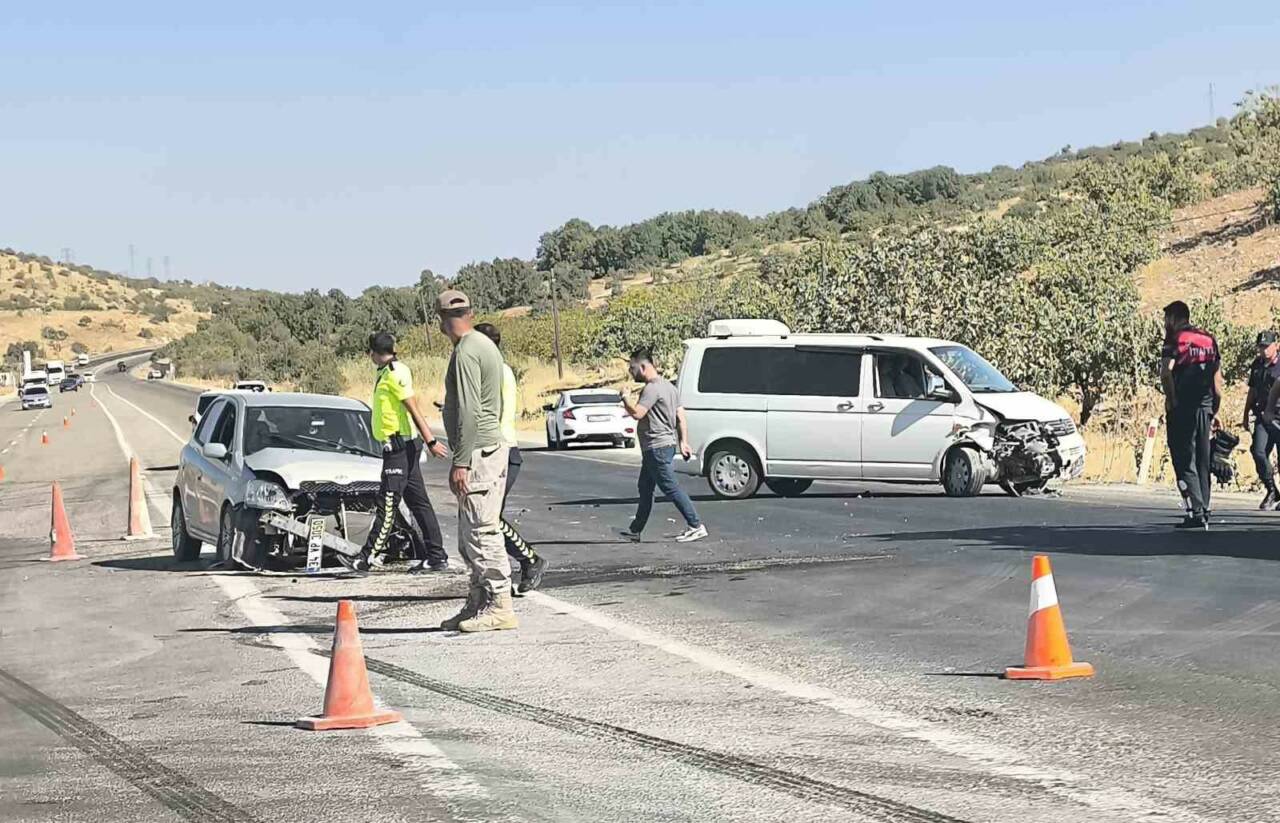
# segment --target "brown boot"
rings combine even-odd
[[[511,595],[509,591],[496,596],[488,595],[485,602],[474,617],[463,620],[459,625],[459,630],[463,632],[479,632],[512,629],[516,629],[518,625],[513,609]]]
[[[464,606],[457,614],[441,622],[440,627],[447,631],[458,631],[462,622],[475,616],[485,602],[486,594],[484,588],[473,585],[469,590]]]

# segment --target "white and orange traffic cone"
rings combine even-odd
[[[369,682],[353,604],[351,600],[339,600],[336,626],[325,694],[323,711],[320,716],[303,718],[297,721],[297,727],[309,730],[359,729],[402,721],[402,715],[396,711],[379,709],[375,706]]]
[[[153,535],[151,523],[141,476],[140,464],[136,457],[130,457],[130,478],[129,513],[128,530],[123,540],[151,538]]]
[[[1049,557],[1037,554],[1033,559],[1031,593],[1024,666],[1006,668],[1005,677],[1009,679],[1028,679],[1051,680],[1094,676],[1095,670],[1091,664],[1073,661],[1062,614],[1056,592]]]
[[[42,431],[41,438],[41,445],[49,445],[50,441],[47,431]]]
[[[76,552],[74,538],[66,511],[59,482],[52,483],[51,530],[50,534],[51,546],[51,551],[47,561],[54,562],[85,559]]]

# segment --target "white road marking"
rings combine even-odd
[[[1154,799],[1121,789],[1090,785],[1087,775],[1037,766],[1021,753],[1003,746],[943,728],[938,724],[880,707],[869,701],[837,693],[829,689],[733,659],[713,650],[684,642],[538,591],[527,594],[525,599],[637,643],[695,663],[705,669],[738,678],[753,685],[796,700],[819,704],[858,721],[927,743],[942,751],[980,765],[990,774],[1034,784],[1048,792],[1099,810],[1128,814],[1137,818],[1159,813],[1166,820],[1193,821],[1204,819],[1181,809],[1163,807]]]
[[[115,393],[111,386],[106,386],[107,391],[114,397],[137,411],[159,426],[179,443],[185,445],[188,441],[189,437],[184,437],[176,433],[165,424],[150,413],[128,400]]]
[[[483,800],[489,796],[484,786],[476,782],[441,750],[410,723],[406,721],[370,729],[371,734],[416,777],[423,789],[441,799]],[[237,574],[208,574],[251,624],[258,626],[281,626],[291,622],[283,613],[265,601],[251,579]],[[310,677],[323,689],[327,684],[328,660],[312,652],[318,648],[310,636],[302,633],[271,632],[267,639],[283,651],[296,666]],[[143,476],[146,496],[166,522],[170,522],[172,499],[154,488],[149,478]],[[98,403],[115,431],[118,445],[127,458],[134,454],[116,420],[103,403]],[[451,817],[459,820],[486,823],[492,816],[476,817],[463,809],[450,807]],[[147,413],[142,413],[177,438],[169,428]],[[106,388],[113,396],[133,407],[138,407]],[[375,693],[375,701],[382,704]]]

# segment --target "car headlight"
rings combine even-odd
[[[291,502],[284,488],[275,483],[262,480],[251,480],[247,485],[245,497],[245,505],[254,508],[284,511],[289,511],[292,507]]]

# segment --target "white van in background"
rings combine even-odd
[[[60,384],[66,376],[66,371],[64,363],[59,360],[48,360],[45,365],[45,370],[47,377],[47,381],[50,386],[56,386]]]
[[[686,412],[694,459],[674,463],[678,471],[705,476],[717,497],[744,498],[754,494],[761,482],[779,495],[799,495],[817,479],[940,482],[949,496],[973,496],[990,480],[1014,496],[1042,488],[1051,480],[1078,476],[1083,469],[1085,448],[1074,422],[1062,407],[1033,393],[1020,391],[986,360],[964,345],[945,340],[891,335],[792,334],[784,324],[768,320],[723,320],[710,323],[708,338],[688,340],[679,378],[680,400]]]

